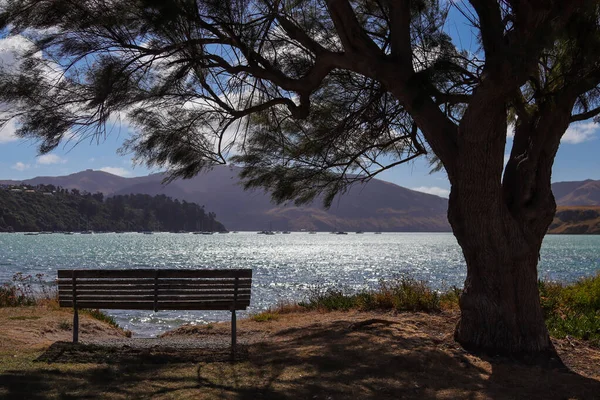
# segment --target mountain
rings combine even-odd
[[[162,184],[164,174],[154,174],[142,177],[124,178],[100,171],[87,170],[63,177],[38,177],[22,182],[30,185],[47,184],[94,193],[99,191],[107,195],[122,195],[136,193],[153,195],[164,194],[170,197],[196,203],[217,214],[217,219],[230,230],[297,230],[301,229],[327,231],[335,230],[364,231],[450,231],[446,216],[447,200],[436,196],[415,191],[390,183],[375,179],[363,185],[353,187],[342,196],[337,196],[330,209],[324,210],[319,200],[308,206],[298,207],[291,205],[276,206],[272,203],[268,194],[260,190],[244,191],[238,178],[239,168],[232,166],[219,166],[188,180],[177,180],[167,185]],[[9,184],[20,183],[12,181],[0,181]]]
[[[552,188],[557,204],[560,206],[600,206],[600,181],[596,180],[584,180],[586,181],[563,182],[553,183]]]
[[[70,189],[75,189],[92,193],[101,192],[105,194],[112,194],[115,187],[122,187],[127,186],[127,178],[125,178],[101,171],[96,171],[88,169],[88,170],[75,173],[70,175],[57,177],[42,176],[22,181],[0,181],[0,184],[12,184],[23,183],[28,185],[35,186],[42,184],[47,185],[52,185]]]

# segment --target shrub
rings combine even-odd
[[[314,287],[309,293],[307,300],[299,304],[305,308],[329,311],[339,310],[343,311],[354,309],[365,311],[378,310],[435,312],[441,311],[441,299],[444,298],[447,302],[451,302],[451,296],[444,297],[429,287],[426,282],[410,278],[403,277],[388,281],[381,281],[378,288],[372,290],[352,291],[348,289]]]

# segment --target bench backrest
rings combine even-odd
[[[200,270],[165,269],[130,269],[128,270],[58,270],[59,303],[61,307],[110,309],[173,310],[244,310],[249,306],[251,293],[252,269]]]

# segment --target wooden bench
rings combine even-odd
[[[251,294],[252,269],[200,270],[168,269],[127,269],[125,270],[58,270],[59,307],[70,307],[74,308],[73,327],[73,342],[78,343],[78,309],[84,308],[99,309],[147,310],[231,310],[232,348],[232,358],[235,358],[236,340],[236,310],[244,310],[249,306]]]

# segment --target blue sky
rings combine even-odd
[[[75,146],[71,143],[66,143],[47,155],[38,157],[35,142],[19,140],[13,136],[14,126],[9,124],[0,131],[0,179],[25,179],[37,176],[49,176],[64,175],[90,168],[128,177],[146,175],[152,171],[140,166],[133,166],[130,156],[117,155],[117,150],[129,133],[127,125],[118,123],[113,126],[111,135],[100,143],[84,141]],[[572,180],[600,179],[600,126],[590,121],[572,125],[563,139],[555,163],[553,174],[553,182]],[[378,177],[402,186],[438,195],[448,196],[449,184],[444,173],[429,174],[429,168],[426,160],[422,158],[382,173]],[[476,52],[477,44],[466,20],[454,9],[445,28],[458,46]],[[0,62],[6,60],[15,43],[0,39]],[[505,154],[509,153],[512,142],[509,137]]]

